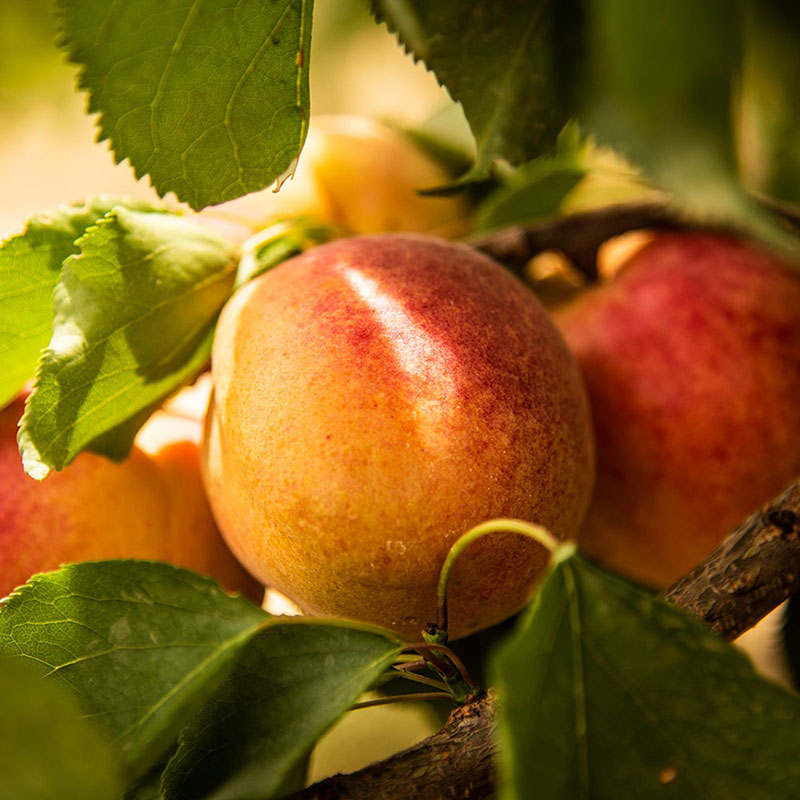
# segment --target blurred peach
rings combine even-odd
[[[17,424],[23,410],[24,399],[20,397],[0,413],[0,597],[8,594],[35,573],[54,570],[64,563],[114,558],[134,558],[166,561],[216,578],[226,590],[240,592],[259,603],[264,590],[235,559],[220,536],[207,503],[200,476],[199,445],[202,432],[202,419],[167,411],[158,411],[142,430],[129,456],[119,464],[92,453],[82,453],[61,472],[53,472],[41,483],[24,474],[16,441]]]

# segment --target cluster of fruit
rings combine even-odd
[[[460,198],[430,200],[414,194],[415,187],[444,183],[444,172],[399,136],[371,125],[335,124],[329,134],[316,134],[297,180],[293,213],[316,213],[358,235],[319,246],[255,279],[236,292],[219,318],[212,361],[213,384],[200,456],[201,420],[175,416],[174,407],[149,423],[129,459],[117,465],[87,453],[40,485],[23,475],[14,439],[20,401],[0,415],[0,597],[37,572],[67,561],[114,557],[165,559],[217,577],[226,588],[258,595],[257,581],[278,588],[310,613],[363,619],[415,636],[435,616],[437,576],[450,545],[468,528],[491,517],[516,517],[542,524],[560,539],[577,538],[584,552],[614,570],[659,589],[671,583],[709,553],[739,521],[800,473],[800,276],[770,254],[732,237],[691,232],[659,234],[634,254],[614,278],[583,293],[571,305],[549,312],[530,289],[486,256],[431,234],[462,229],[466,210]],[[451,636],[459,637],[493,624],[521,609],[548,558],[541,546],[508,532],[474,542],[457,564],[450,584]]]

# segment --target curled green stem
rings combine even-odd
[[[543,527],[527,522],[515,519],[498,518],[480,524],[474,527],[461,536],[452,546],[445,560],[440,573],[437,595],[437,629],[446,633],[448,629],[447,591],[451,572],[458,557],[470,544],[488,534],[498,532],[511,532],[520,534],[532,539],[547,549],[552,557],[563,544]]]

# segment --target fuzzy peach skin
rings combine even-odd
[[[558,314],[558,322],[581,368],[589,393],[597,439],[598,473],[594,498],[579,540],[581,550],[610,568],[657,588],[666,587],[710,553],[744,518],[800,474],[800,276],[751,244],[717,235],[678,233],[660,235],[634,255],[612,282],[587,293]]]
[[[129,457],[119,464],[93,454],[81,453],[64,471],[52,473],[41,483],[24,474],[16,442],[17,423],[23,409],[22,397],[0,412],[0,597],[5,596],[35,573],[54,570],[64,563],[113,558],[137,558],[167,561],[214,577],[228,590],[242,592],[258,603],[264,590],[234,558],[218,532],[205,497],[200,474],[199,442],[202,422],[159,412],[147,423]]]
[[[593,449],[585,395],[575,364],[553,323],[530,291],[496,263],[466,247],[431,237],[387,234],[341,240],[314,249],[261,276],[237,292],[220,315],[212,358],[213,392],[206,424],[204,477],[214,513],[230,547],[255,576],[284,593],[308,613],[346,617],[377,623],[417,638],[426,622],[436,620],[436,580],[449,546],[472,525],[499,516],[523,518],[544,525],[560,538],[575,536],[587,506],[593,480]],[[512,533],[489,535],[470,547],[456,564],[450,590],[450,636],[458,637],[498,622],[521,608],[548,560],[542,547]]]

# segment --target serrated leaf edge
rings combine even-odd
[[[106,122],[106,114],[98,105],[87,79],[87,69],[85,64],[73,57],[71,49],[72,40],[66,29],[65,17],[66,13],[65,4],[67,0],[55,0],[53,11],[56,21],[56,30],[55,43],[64,52],[69,63],[77,67],[77,87],[87,95],[87,114],[96,114],[97,143],[107,141],[114,163],[118,165],[127,163],[137,180],[146,179],[147,183],[162,200],[175,189],[167,188],[163,191],[154,181],[150,173],[134,164],[130,157],[118,151],[113,136]],[[301,128],[296,153],[284,172],[260,188],[264,189],[274,185],[278,186],[294,173],[301,152],[308,132],[309,120],[301,101],[301,90],[303,66],[303,59],[308,59],[310,54],[302,54],[303,49],[300,43],[297,50],[302,56],[297,66],[296,89],[296,107],[301,113]],[[301,43],[305,32],[306,11],[310,0],[301,0],[301,14],[300,37]],[[195,204],[194,198],[177,198],[188,205],[195,211],[219,203]],[[184,24],[188,24],[191,18],[191,12]],[[196,2],[192,7],[192,13],[197,6]],[[245,195],[236,195],[233,199]]]
[[[49,345],[40,351],[34,375],[32,391],[26,399],[24,412],[18,426],[17,442],[22,458],[24,472],[40,482],[53,470],[60,470],[67,466],[81,452],[91,447],[92,440],[86,442],[74,456],[62,464],[50,467],[46,460],[47,454],[55,442],[66,433],[68,429],[64,429],[48,443],[48,448],[43,452],[34,444],[28,432],[28,428],[30,424],[31,402],[38,388],[43,369],[57,354],[56,350]],[[115,206],[93,224],[87,227],[75,243],[80,249],[79,253],[70,256],[64,260],[59,278],[54,290],[54,302],[60,290],[64,267],[70,262],[79,261],[86,256],[81,242],[88,241],[92,234],[104,227],[110,227],[119,221],[119,207]],[[232,258],[225,269],[209,275],[206,280],[195,284],[191,291],[202,291],[215,282],[227,278],[237,270],[237,262]],[[76,417],[74,424],[85,420],[88,416],[123,394],[128,389],[122,389],[89,412]],[[188,338],[198,333],[205,324],[209,324],[214,320],[208,320],[188,334]],[[60,316],[55,312],[53,322],[54,332]],[[148,315],[164,306],[159,305],[148,309]],[[175,387],[164,394],[164,399],[173,391]],[[152,213],[170,213],[156,210]],[[128,321],[123,328],[133,323]],[[183,217],[182,213],[174,216]],[[95,343],[90,350],[99,344]]]

